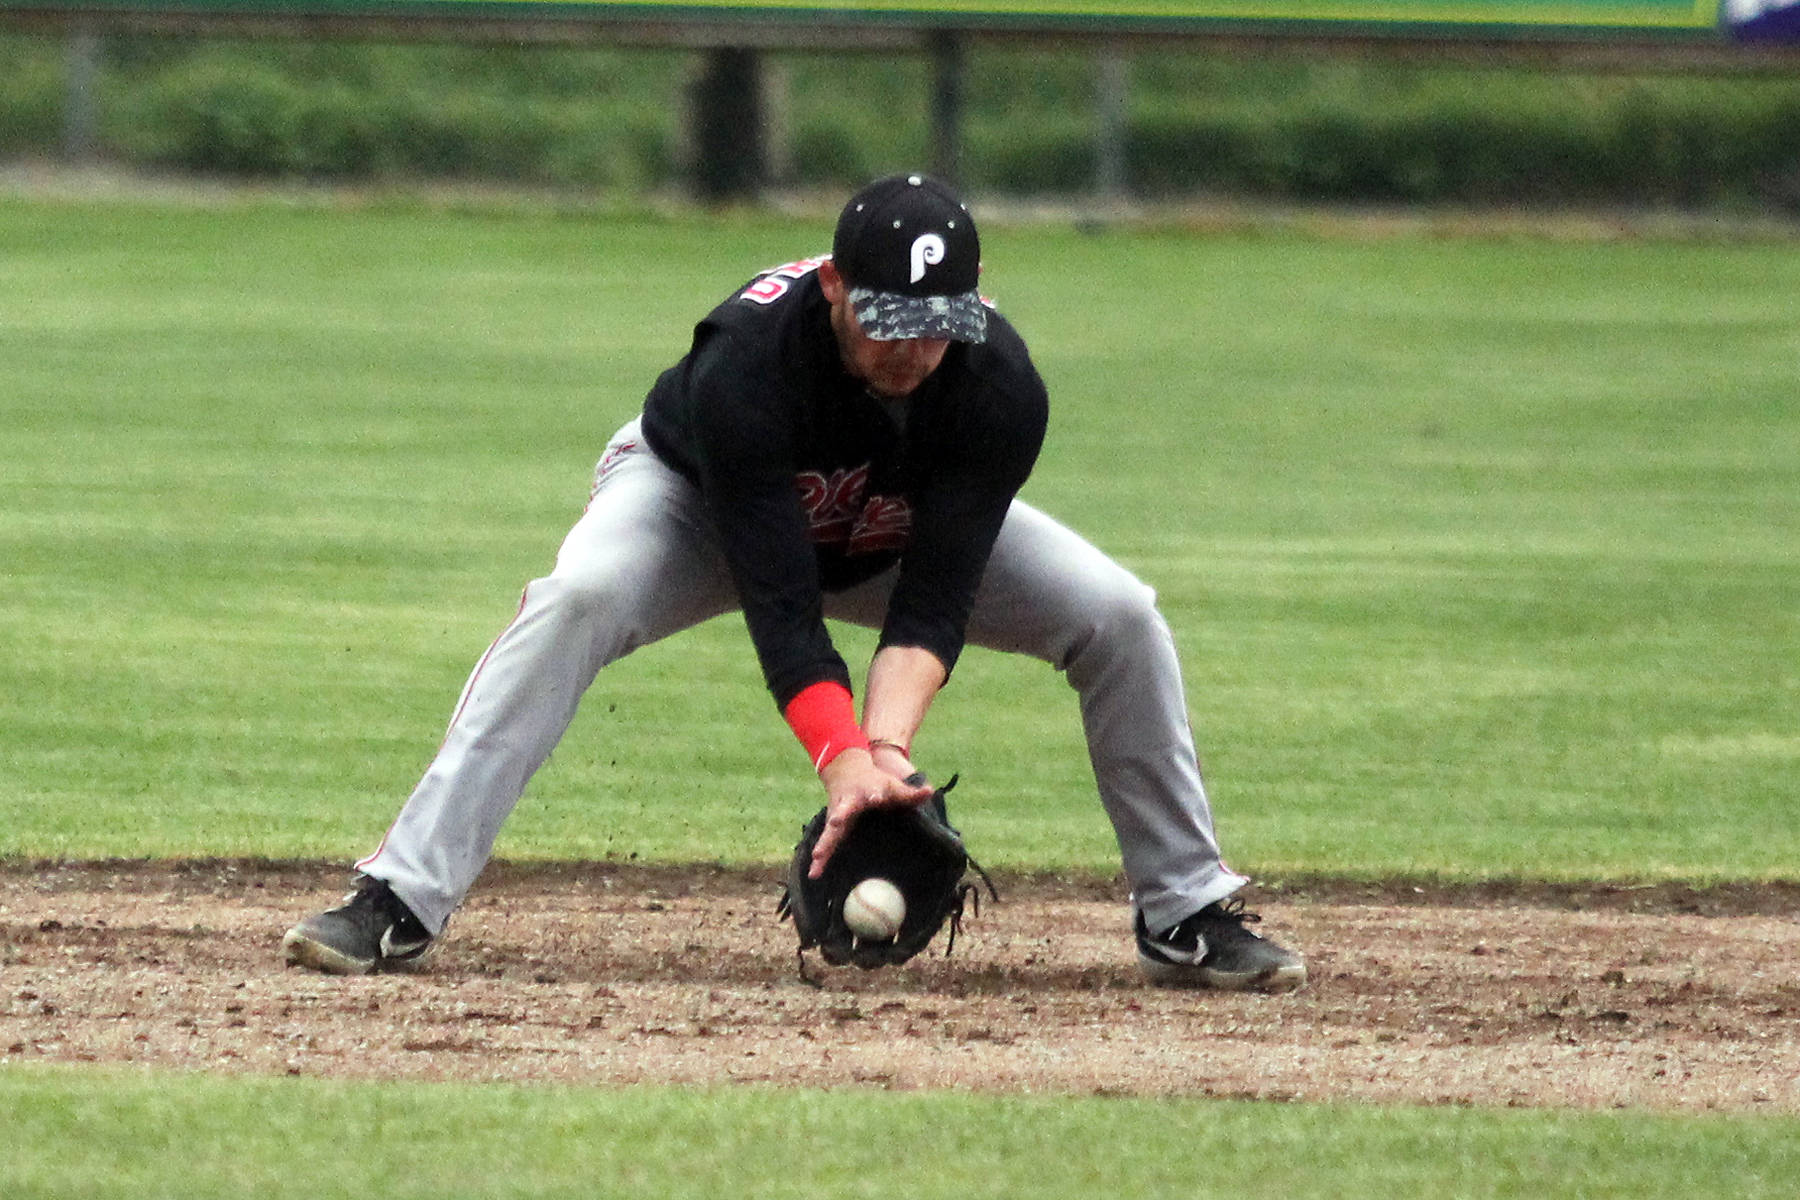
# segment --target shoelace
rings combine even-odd
[[[1209,923],[1215,923],[1224,926],[1228,936],[1233,935],[1256,940],[1258,936],[1245,927],[1262,921],[1260,913],[1248,910],[1246,904],[1241,898],[1234,896],[1219,902],[1214,906],[1216,914]]]
[[[1227,918],[1244,923],[1258,923],[1263,919],[1259,913],[1248,910],[1246,902],[1241,897],[1233,896],[1217,903],[1217,907],[1221,915]]]

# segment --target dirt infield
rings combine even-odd
[[[577,1082],[759,1083],[1023,1093],[1161,1095],[1800,1113],[1800,890],[1788,885],[1719,889],[1337,887],[1320,883],[1252,894],[1269,932],[1307,952],[1314,981],[1301,993],[1274,997],[1162,991],[1141,985],[1134,969],[1122,893],[1110,884],[999,877],[1005,901],[967,924],[954,952],[874,974],[813,964],[802,980],[789,927],[775,923],[773,875],[712,869],[648,870],[615,866],[491,870],[456,919],[433,965],[422,973],[338,980],[282,967],[277,943],[287,925],[342,893],[348,876],[337,866],[215,863],[14,866],[0,870],[0,1062],[117,1062],[198,1070],[354,1077]]]

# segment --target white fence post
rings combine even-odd
[[[1125,51],[1117,45],[1105,44],[1096,53],[1095,191],[1097,200],[1103,204],[1118,202],[1126,197],[1128,190],[1125,144],[1127,135],[1130,62]]]
[[[67,69],[63,123],[62,152],[66,162],[79,165],[93,162],[98,156],[98,102],[95,94],[99,69],[102,39],[86,25],[78,24],[70,30],[67,48]]]

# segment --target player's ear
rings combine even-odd
[[[821,291],[828,303],[835,305],[842,303],[847,295],[847,286],[832,260],[827,259],[819,265],[818,272]]]

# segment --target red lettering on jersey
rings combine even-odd
[[[773,268],[764,272],[740,294],[739,298],[766,305],[774,303],[790,290],[792,283],[806,277],[829,259],[828,254],[800,260]]]
[[[866,496],[870,469],[866,466],[835,471],[828,477],[817,471],[798,472],[795,481],[800,502],[807,516],[809,540],[817,544],[843,547],[847,553],[856,554],[904,548],[910,536],[912,513],[906,498],[880,495]]]
[[[853,554],[902,549],[909,541],[912,516],[910,505],[905,498],[878,495],[870,497],[863,509],[849,538],[848,552]]]
[[[869,469],[866,464],[858,468],[836,470],[829,478],[814,470],[796,474],[796,486],[808,518],[809,540],[822,544],[840,544],[848,542],[868,481]]]

